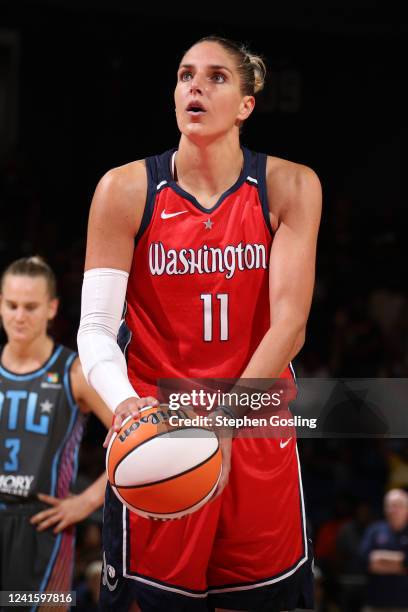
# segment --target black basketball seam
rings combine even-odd
[[[181,509],[174,512],[157,512],[151,513],[147,510],[133,505],[134,504],[130,504],[134,508],[141,511],[146,513],[147,514],[156,515],[160,515],[177,514],[184,511],[189,509],[197,505],[201,502],[210,494],[211,490],[215,488],[216,485],[213,485],[203,497],[199,500],[193,504],[184,508]],[[119,490],[119,494],[120,493],[120,489],[128,488],[130,487],[114,487]]]
[[[209,461],[215,456],[219,449],[219,445],[216,450],[208,457],[204,460],[198,464],[184,471],[172,476],[159,480],[151,482],[138,485],[119,485],[115,484],[114,486],[117,488],[126,489],[134,489],[143,488],[151,486],[165,482],[184,475],[198,468],[203,465]]]
[[[127,456],[133,452],[134,448],[128,451],[121,459],[116,466],[113,472],[113,478],[114,482],[114,486],[122,486],[120,485],[116,485],[115,480],[116,472],[119,466],[124,460]],[[139,444],[138,447],[139,448],[149,441],[161,436],[166,435],[171,432],[166,431],[165,432],[159,433],[152,437],[148,438]],[[190,427],[177,427],[176,431],[186,430],[190,430]],[[219,447],[218,437],[216,442],[218,443],[216,451],[209,457],[206,461],[214,455],[217,451]],[[171,478],[170,476],[169,478],[163,479],[163,481],[155,481],[155,483],[149,483],[154,484],[158,482],[162,482]],[[136,487],[147,486],[145,485],[134,485]],[[195,467],[188,470],[194,469],[199,466],[195,466]],[[127,488],[134,488],[133,485]],[[205,462],[203,462],[197,465],[201,465]],[[203,429],[202,427],[198,429]]]

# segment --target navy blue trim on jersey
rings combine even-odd
[[[19,381],[31,380],[35,378],[39,377],[46,373],[52,366],[61,354],[63,348],[62,345],[58,345],[54,350],[51,356],[44,366],[39,369],[29,373],[25,374],[15,374],[5,368],[0,363],[0,375],[2,375],[6,378],[10,380]]]
[[[201,205],[194,196],[180,187],[171,175],[171,158],[175,150],[175,148],[166,152],[162,155],[162,161],[163,178],[173,190],[184,198],[188,200],[199,210],[207,214],[210,214],[217,210],[225,199],[234,192],[238,190],[240,186],[244,183],[250,171],[252,154],[247,148],[241,147],[243,152],[244,160],[243,168],[236,182],[222,194],[214,206],[207,208]]]
[[[256,176],[258,183],[258,191],[262,207],[263,215],[267,226],[272,236],[274,235],[273,229],[271,225],[269,213],[269,205],[267,193],[266,177],[266,173],[267,155],[262,153],[258,153],[257,158],[257,163]]]
[[[117,336],[117,343],[120,349],[124,356],[127,364],[127,350],[132,338],[132,333],[126,322],[126,319],[122,319]]]
[[[255,179],[259,182],[258,171],[258,157],[260,154],[251,150],[250,151],[250,162],[248,170],[248,173],[246,178],[251,177]]]
[[[135,248],[151,221],[153,213],[157,190],[158,180],[156,169],[155,156],[145,158],[145,163],[147,178],[147,190],[146,201],[139,229],[134,239]]]

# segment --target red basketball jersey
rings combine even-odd
[[[156,395],[158,378],[239,378],[270,325],[269,286],[269,258],[273,235],[269,219],[266,189],[266,156],[243,148],[244,164],[238,180],[211,209],[206,209],[193,197],[178,186],[171,174],[172,151],[147,159],[148,195],[140,229],[135,239],[135,250],[128,284],[126,322],[131,334],[130,341],[122,337],[120,343],[126,345],[130,381],[140,396]],[[232,451],[232,465],[229,482],[222,495],[196,512],[177,521],[152,522],[124,509],[123,563],[124,576],[138,582],[191,597],[204,597],[209,588],[214,594],[273,584],[289,577],[308,560],[303,499],[294,430],[284,443],[276,438],[242,438],[234,440]],[[280,376],[292,378],[289,366]]]
[[[269,219],[266,191],[266,156],[243,148],[244,158],[243,169],[236,183],[222,195],[212,208],[207,209],[175,182],[171,172],[171,161],[174,150],[146,159],[148,182],[147,202],[139,231],[135,239],[134,255],[128,283],[126,323],[131,332],[131,339],[127,349],[128,368],[130,381],[140,396],[155,395],[157,380],[161,378],[239,378],[270,325],[268,267],[273,234]],[[288,368],[281,376],[290,377]]]

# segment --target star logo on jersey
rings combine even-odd
[[[205,229],[211,230],[213,225],[215,224],[211,221],[211,219],[206,220],[208,221],[203,222],[204,224]]]
[[[53,402],[52,404],[47,398],[45,401],[40,403],[42,413],[51,413],[51,410],[53,406]]]
[[[161,219],[165,220],[185,213],[189,211],[179,211],[171,213],[166,213],[165,208],[161,213]]]

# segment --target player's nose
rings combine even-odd
[[[195,93],[202,93],[202,92],[204,88],[203,80],[202,76],[197,73],[196,73],[193,78],[190,82],[190,92],[194,94]]]
[[[15,317],[17,321],[23,321],[25,317],[25,313],[26,315],[24,308],[17,308],[15,313]]]

